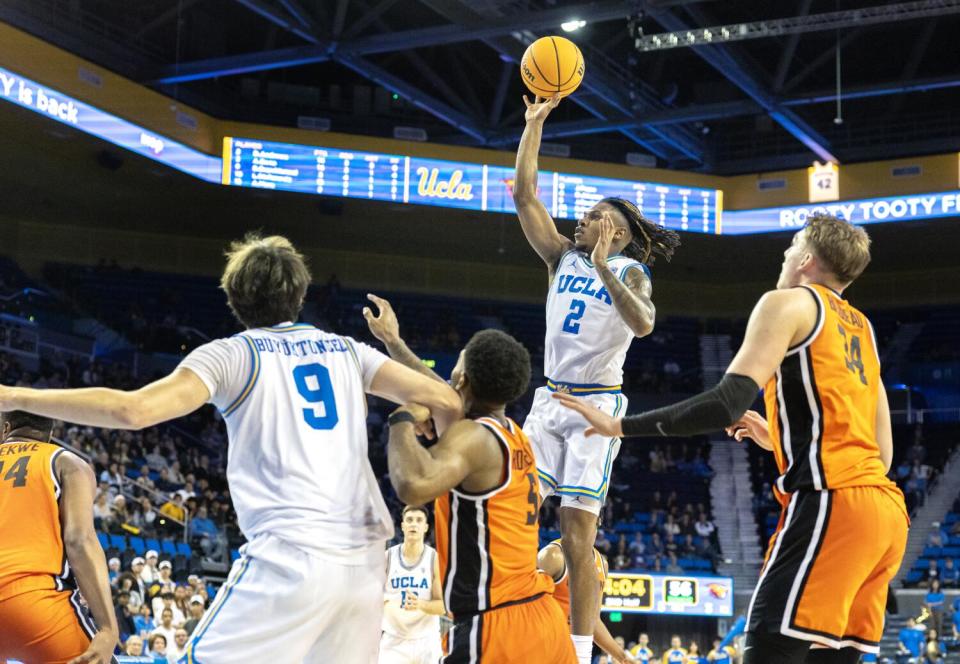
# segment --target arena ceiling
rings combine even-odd
[[[395,126],[422,128],[430,141],[514,150],[523,122],[518,61],[528,43],[540,35],[563,34],[559,24],[575,18],[587,24],[569,35],[583,50],[588,68],[584,84],[549,120],[544,141],[569,146],[571,156],[622,163],[628,153],[652,154],[660,166],[726,174],[805,166],[815,159],[849,162],[960,150],[960,52],[953,37],[960,25],[960,0],[921,0],[883,3],[878,0],[639,0],[635,2],[555,0],[97,0],[0,0],[0,19],[217,117],[290,126],[303,117],[328,120],[331,130],[392,137]]]

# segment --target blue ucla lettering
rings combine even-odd
[[[608,292],[605,287],[601,287],[599,291],[596,293],[595,297],[599,300],[604,300],[608,305],[612,305],[612,300]]]
[[[558,288],[557,292],[560,293],[566,292],[568,286],[574,275],[561,275],[558,281]]]
[[[594,297],[596,296],[596,291],[591,289],[596,279],[590,278],[585,286],[582,291],[583,294]]]
[[[587,277],[581,276],[576,276],[572,281],[569,287],[569,292],[574,293],[580,293],[588,281]]]
[[[391,587],[396,590],[403,589],[428,589],[428,584],[426,578],[421,578],[419,582],[417,581],[415,577],[399,577],[391,579]]]

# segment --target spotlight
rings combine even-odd
[[[581,28],[585,27],[586,21],[577,19],[573,19],[568,21],[561,24],[561,28],[566,32],[573,32]]]

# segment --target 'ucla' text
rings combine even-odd
[[[400,577],[390,579],[391,586],[394,590],[415,589],[429,589],[427,578],[421,578],[418,582],[415,577]]]
[[[557,292],[562,293],[567,292],[580,294],[598,299],[605,302],[609,305],[612,304],[612,300],[605,287],[601,286],[597,290],[594,286],[596,279],[583,276],[569,275],[560,275],[557,280]]]

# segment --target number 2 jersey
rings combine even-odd
[[[782,495],[803,490],[819,490],[861,486],[896,487],[886,476],[886,470],[880,456],[876,427],[881,371],[873,328],[867,318],[832,290],[820,285],[803,286],[816,301],[818,312],[816,326],[806,339],[788,351],[780,366],[765,387],[764,395],[769,428],[779,473],[775,486]]]
[[[530,442],[518,425],[508,418],[506,427],[488,416],[474,420],[488,429],[502,447],[505,463],[504,476],[497,487],[479,495],[455,488],[435,500],[436,541],[446,608],[460,621],[473,615],[533,598],[553,590],[554,582],[536,569],[539,544],[539,483]]]
[[[393,535],[393,524],[368,460],[365,393],[387,356],[355,340],[325,332],[310,325],[285,323],[274,327],[250,329],[229,338],[212,341],[191,352],[180,365],[196,374],[206,385],[227,426],[229,440],[227,477],[240,528],[248,540],[267,533],[305,550],[346,553],[344,564],[350,564],[349,554],[359,548],[383,543]],[[375,554],[382,561],[383,548]]]
[[[56,468],[56,458],[66,451],[57,445],[30,440],[20,439],[0,443],[0,549],[0,601],[34,590],[71,590],[75,587],[66,559],[61,529],[59,501],[61,490]]]
[[[586,253],[572,250],[563,254],[559,260],[547,299],[546,312],[546,335],[544,351],[544,374],[553,382],[584,385],[617,386],[622,383],[623,367],[627,352],[634,338],[633,332],[617,311],[593,264]],[[608,265],[616,277],[622,281],[631,270],[641,270],[649,276],[649,270],[645,265],[625,256],[620,255],[608,258]]]

